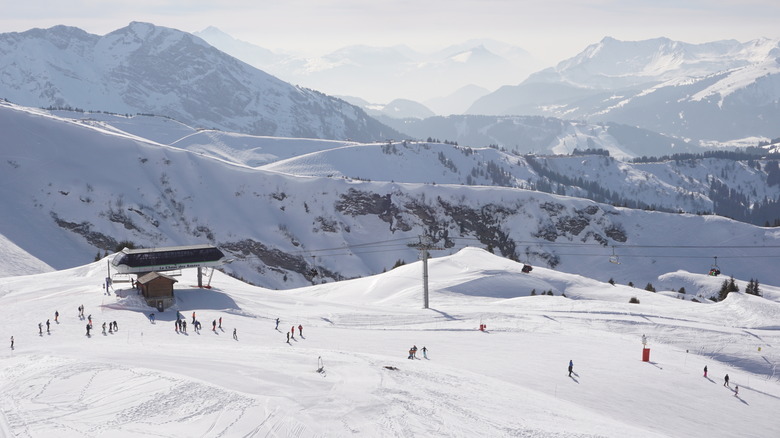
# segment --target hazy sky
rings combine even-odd
[[[694,43],[725,39],[749,40],[761,37],[780,38],[780,0],[417,0],[173,0],[44,0],[12,1],[3,1],[0,17],[0,32],[16,32],[62,24],[79,27],[88,32],[101,35],[125,26],[132,21],[143,21],[188,32],[200,31],[208,26],[214,26],[237,38],[269,49],[320,54],[348,45],[361,44],[384,46],[403,44],[419,50],[434,50],[475,38],[491,38],[522,47],[549,65],[575,55],[587,46],[609,36],[623,40],[637,40],[664,36],[677,40]]]

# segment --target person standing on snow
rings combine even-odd
[[[90,337],[90,331],[92,327],[92,325],[88,323],[87,325],[86,323],[86,336]]]
[[[736,385],[735,388],[734,396],[737,397],[738,397],[739,387],[740,386]]]
[[[39,328],[39,336],[42,336],[42,323],[39,322],[38,326]]]
[[[218,328],[222,329],[221,324],[222,326],[222,317],[219,317],[218,324]]]
[[[58,318],[59,314],[58,311],[55,310],[55,322],[59,323],[58,322]]]
[[[46,324],[47,330],[47,334],[50,334],[50,321],[51,320],[47,319]]]
[[[299,332],[299,334],[302,338],[303,337],[302,334],[302,327],[303,329],[302,325],[299,324],[298,328]]]
[[[277,317],[275,321],[276,323],[275,329],[278,330],[278,326],[280,322],[280,319],[278,318]]]
[[[424,345],[421,350],[425,359],[429,359],[427,357],[427,349]]]
[[[291,333],[287,332],[287,341],[286,341],[289,345],[290,341],[290,334]]]
[[[705,379],[707,377],[708,369],[706,365],[705,364],[704,371],[704,375]]]
[[[14,347],[14,336],[11,336],[10,341],[10,347],[13,351]]]
[[[238,329],[234,328],[233,333],[233,339],[237,341],[238,341],[237,334],[237,330]]]
[[[573,360],[570,360],[568,367],[569,378],[571,375],[573,371]]]
[[[213,331],[216,332],[216,320],[213,320],[212,327],[213,327]]]
[[[412,353],[413,359],[417,359],[416,357],[416,353],[418,349],[415,344],[412,348]]]
[[[295,326],[292,326],[291,329],[291,337],[294,339]]]
[[[192,316],[192,324],[194,324],[196,320],[196,315],[195,311],[193,311]]]
[[[728,374],[726,374],[724,380],[724,384],[723,386],[727,387],[731,387],[729,385],[729,378]]]
[[[107,325],[106,322],[103,322],[102,327],[102,334],[106,335],[106,329]]]

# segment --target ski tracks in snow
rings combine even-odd
[[[183,379],[152,370],[128,368],[107,363],[85,362],[42,356],[32,361],[33,366],[19,367],[10,366],[3,369],[3,396],[0,403],[4,415],[0,419],[0,434],[11,437],[62,436],[108,436],[114,433],[170,437],[179,436],[181,424],[188,424],[188,430],[202,430],[202,436],[217,437],[246,436],[288,436],[293,437],[318,436],[315,432],[290,415],[278,415],[278,407],[269,408],[266,401],[197,381]],[[81,388],[76,393],[72,388]]]

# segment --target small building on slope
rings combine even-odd
[[[141,294],[145,299],[148,305],[157,308],[161,313],[166,308],[171,306],[174,302],[174,298],[173,285],[178,281],[174,278],[157,272],[150,272],[139,277],[136,282],[136,287],[140,290]]]

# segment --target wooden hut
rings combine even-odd
[[[139,277],[136,282],[136,285],[140,290],[148,305],[155,307],[161,312],[166,308],[171,306],[174,301],[173,287],[177,280],[169,276],[161,274],[157,272],[151,272]]]

